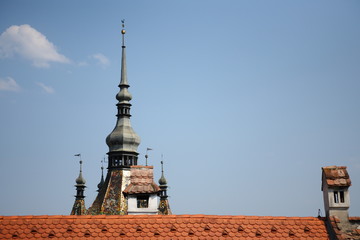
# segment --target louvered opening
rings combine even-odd
[[[225,229],[222,233],[222,236],[228,236],[228,233]]]
[[[295,236],[295,234],[291,229],[289,232],[289,236],[291,237]]]
[[[136,231],[138,232],[142,232],[142,227],[141,226],[137,226]]]
[[[273,226],[271,229],[271,232],[277,232],[277,228]]]
[[[17,239],[19,237],[18,234],[19,233],[14,233],[12,236],[13,239]]]
[[[261,231],[257,230],[255,234],[257,237],[261,236],[262,235]]]
[[[52,233],[49,233],[48,238],[54,238],[55,236],[54,232],[50,232]]]
[[[155,236],[160,236],[160,233],[159,232],[155,232],[154,235]]]
[[[74,230],[70,227],[65,231],[68,233],[72,233],[73,231]]]
[[[177,229],[173,224],[170,229],[171,232],[176,232],[177,230]]]
[[[206,231],[210,231],[211,230],[210,226],[206,225],[204,229]]]
[[[86,232],[85,232],[84,236],[86,237],[90,237],[91,235],[89,231],[88,231]]]
[[[194,231],[192,230],[190,230],[188,234],[189,236],[193,236],[194,235]]]
[[[32,235],[33,234],[35,234],[39,231],[38,230],[34,228],[34,229],[31,230]]]
[[[103,227],[101,230],[102,233],[106,233],[108,231],[106,227]]]
[[[304,230],[305,233],[310,232],[310,228],[309,227],[305,227]]]
[[[245,229],[241,226],[238,227],[238,232],[243,232],[244,230]]]

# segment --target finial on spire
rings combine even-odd
[[[162,187],[162,185],[166,185],[167,183],[167,181],[165,177],[164,177],[163,162],[163,153],[161,156],[162,160],[161,161],[161,173],[162,171],[161,178],[159,179],[159,183]]]
[[[76,154],[73,156],[78,156],[80,159],[79,163],[80,165],[80,170],[78,178],[76,179],[76,183],[79,185],[85,185],[86,182],[82,175],[82,163],[83,163],[81,158],[81,154]]]
[[[123,19],[121,20],[122,24],[122,28],[124,29],[121,30],[122,36],[122,47],[125,47],[125,41],[124,36],[126,32],[124,28],[125,28],[125,19]]]
[[[164,172],[163,169],[163,154],[161,154],[161,160],[162,158],[161,163],[161,168],[162,174]]]

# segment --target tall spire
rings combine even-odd
[[[80,168],[79,175],[76,179],[76,185],[75,185],[77,193],[76,192],[75,200],[71,213],[71,215],[84,215],[86,212],[86,210],[84,198],[85,198],[84,193],[84,189],[86,188],[85,184],[86,182],[82,175],[82,165],[81,154],[77,154],[74,156],[78,156],[80,158],[79,165],[80,163]]]
[[[108,157],[108,170],[106,176],[105,181],[101,178],[100,186],[98,190],[98,195],[87,213],[94,215],[98,214],[115,215],[126,215],[128,209],[127,200],[124,195],[123,192],[128,185],[130,185],[130,169],[133,165],[137,165],[138,155],[137,149],[140,143],[140,137],[136,134],[131,125],[130,119],[131,115],[130,112],[131,106],[130,102],[132,97],[128,89],[130,87],[127,79],[126,58],[126,54],[124,21],[122,21],[122,28],[121,32],[122,36],[122,49],[121,72],[121,78],[118,86],[120,89],[116,96],[117,101],[117,121],[115,126],[111,133],[107,136],[106,141],[109,148]]]
[[[126,62],[125,29],[124,20],[122,20],[122,24],[123,28],[121,32],[122,34],[122,50],[121,73],[121,78],[119,86],[120,90],[116,96],[117,101],[118,99],[117,107],[118,111],[117,115],[117,122],[115,127],[111,133],[107,136],[106,142],[109,147],[109,168],[120,168],[129,167],[132,165],[137,165],[138,153],[137,148],[140,143],[140,138],[135,132],[131,126],[130,119],[131,116],[130,111],[131,106],[130,101],[133,98],[128,90],[129,86],[127,77]]]

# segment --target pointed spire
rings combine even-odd
[[[80,158],[79,165],[80,163],[80,168],[79,175],[76,179],[76,186],[75,184],[76,190],[75,200],[71,213],[71,215],[84,215],[86,211],[85,203],[84,198],[85,198],[84,193],[84,189],[87,187],[85,186],[86,180],[83,178],[82,173],[82,163],[81,154],[77,154],[74,156],[78,156]]]
[[[125,34],[126,32],[124,28],[125,28],[125,23],[124,25],[125,20],[123,18],[122,23],[122,27],[123,29],[121,30],[122,36],[122,57],[121,74],[121,79],[119,87],[122,85],[122,86],[126,86],[129,87],[127,79],[127,75],[126,60],[126,56],[125,47],[126,49],[125,42]]]
[[[82,160],[79,161],[80,165],[80,169],[78,178],[76,180],[77,185],[85,185],[86,181],[83,177],[82,174]]]
[[[98,189],[98,191],[97,189],[98,193],[104,184],[104,180],[103,171],[104,167],[103,166],[103,162],[105,161],[105,157],[104,156],[104,160],[101,161],[102,164],[101,169],[102,175],[101,176],[101,180],[99,184],[97,185]]]
[[[111,133],[107,136],[106,142],[109,147],[109,169],[118,168],[127,168],[133,165],[137,165],[138,154],[137,149],[140,143],[140,138],[135,132],[131,126],[130,119],[131,115],[130,112],[131,106],[130,101],[132,97],[128,89],[130,87],[128,83],[126,65],[125,37],[124,20],[122,20],[122,50],[121,73],[121,80],[118,86],[120,90],[116,96],[117,101],[118,99],[117,107],[118,111],[117,115],[117,122],[115,127]]]
[[[161,177],[158,182],[159,182],[160,185],[167,185],[167,181],[165,177],[164,177],[163,162],[162,160],[161,163],[161,171],[162,173]]]
[[[165,177],[164,178],[163,161],[162,159],[161,164],[162,174],[160,180],[159,178],[160,190],[159,192],[160,200],[158,208],[158,214],[163,215],[171,215],[172,213],[170,207],[169,200],[168,202],[167,187],[167,181]],[[163,160],[163,154],[161,157],[162,157]]]

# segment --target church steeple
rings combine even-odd
[[[76,185],[75,185],[77,193],[76,192],[75,200],[71,213],[71,215],[84,215],[86,212],[85,202],[84,200],[85,196],[84,195],[84,191],[86,187],[85,184],[86,182],[82,175],[82,163],[81,156],[80,154],[74,155],[80,157],[79,165],[80,163],[80,168],[79,175],[76,179]]]
[[[135,132],[131,126],[130,118],[131,116],[130,111],[131,107],[130,100],[133,98],[128,90],[129,86],[127,77],[126,60],[125,32],[124,25],[124,21],[122,21],[123,30],[121,31],[122,35],[122,50],[121,73],[121,80],[118,86],[120,90],[116,96],[117,101],[118,99],[117,108],[117,122],[115,127],[105,140],[109,148],[109,153],[108,151],[109,158],[108,165],[109,169],[118,168],[127,168],[133,165],[137,165],[138,155],[137,148],[140,143],[140,138]]]

